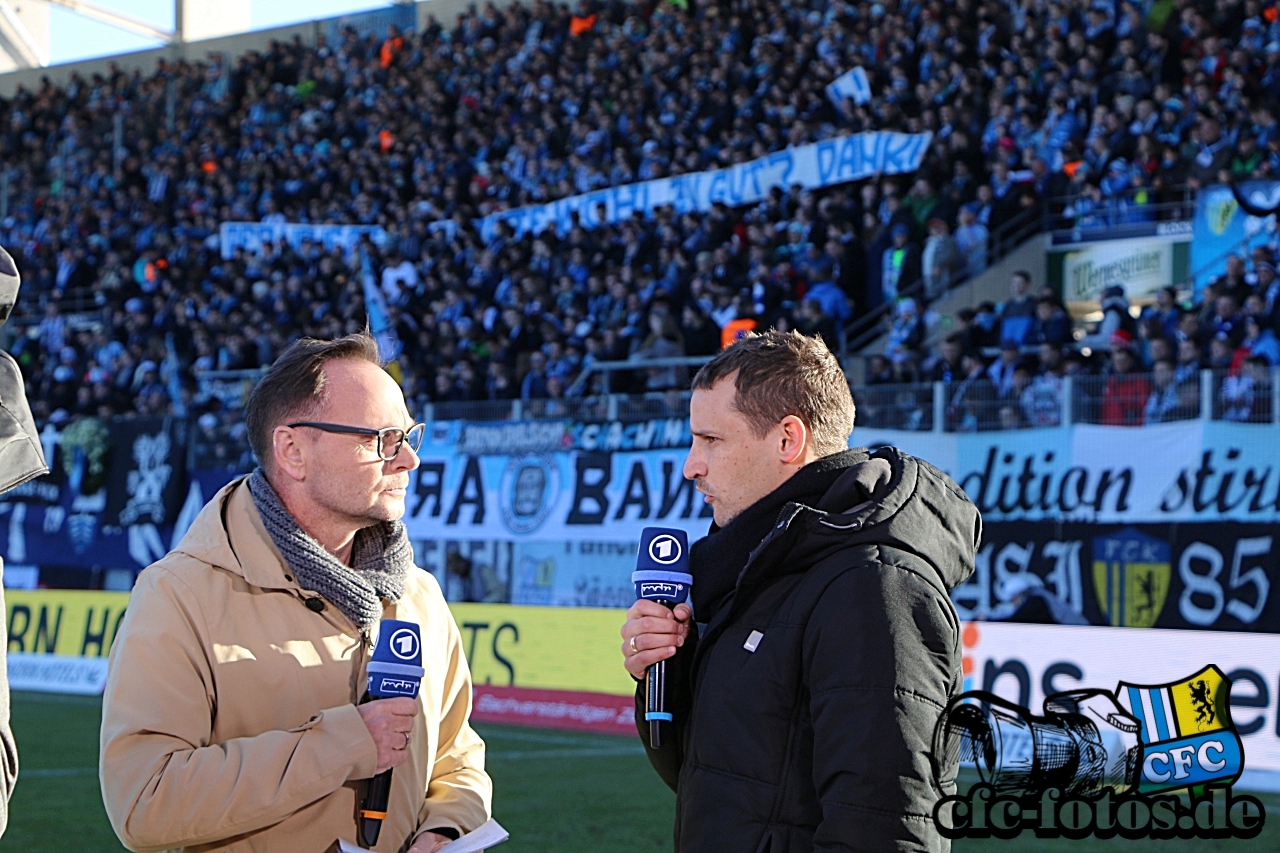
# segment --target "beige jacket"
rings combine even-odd
[[[318,614],[304,604],[316,594],[300,589],[265,530],[244,479],[224,487],[205,507],[175,550],[140,574],[125,618],[111,650],[101,732],[100,781],[107,813],[118,836],[130,850],[271,851],[323,852],[338,838],[356,841],[356,812],[376,765],[376,748],[354,705],[365,691],[368,639],[330,603]],[[388,813],[376,850],[401,851],[422,831],[442,826],[472,831],[490,816],[491,783],[484,770],[484,744],[468,724],[473,689],[459,633],[433,576],[413,569],[404,597],[384,607],[384,616],[420,623],[425,670],[408,760],[394,770]]]

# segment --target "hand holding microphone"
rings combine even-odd
[[[633,575],[638,600],[628,612],[628,621],[623,627],[625,666],[638,679],[643,671],[646,683],[646,719],[650,725],[650,745],[657,748],[662,746],[662,724],[673,720],[666,706],[666,661],[689,634],[691,611],[685,603],[693,580],[688,571],[689,562],[687,534],[679,529],[645,528],[642,533],[637,562],[637,570]]]
[[[417,698],[423,673],[420,627],[415,623],[384,618],[381,623],[376,647],[367,668],[369,696],[375,701],[358,707],[378,747],[378,771],[371,781],[360,812],[360,836],[366,847],[373,847],[378,839],[382,822],[386,817],[393,768],[407,759],[413,721],[417,711]],[[362,709],[376,707],[377,711],[367,712]]]
[[[375,742],[378,758],[376,773],[381,773],[402,764],[408,757],[407,745],[418,708],[416,701],[405,697],[375,700],[356,707]]]
[[[674,656],[677,648],[683,645],[689,633],[692,622],[691,608],[686,604],[679,604],[672,610],[656,602],[640,599],[626,613],[627,620],[620,631],[624,641],[621,648],[624,658],[624,667],[635,679],[644,680],[648,666]],[[635,645],[630,644],[634,638]]]

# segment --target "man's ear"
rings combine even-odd
[[[781,432],[778,448],[780,461],[786,464],[804,464],[807,450],[810,449],[810,433],[802,420],[793,415],[788,415],[778,424]]]
[[[284,426],[277,426],[272,433],[272,444],[274,467],[283,476],[296,481],[305,480],[307,465],[307,454],[300,433],[295,429]]]

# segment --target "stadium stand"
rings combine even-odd
[[[1016,235],[1063,224],[1107,228],[1167,215],[1200,186],[1235,177],[1280,174],[1280,24],[1275,3],[998,2],[619,2],[474,7],[450,26],[274,44],[265,51],[198,62],[160,62],[152,74],[116,72],[20,92],[0,104],[3,205],[0,240],[16,257],[36,297],[14,345],[40,419],[214,413],[234,397],[210,393],[200,377],[261,367],[294,335],[335,336],[365,323],[362,262],[371,265],[404,351],[397,364],[405,391],[416,404],[563,397],[591,361],[712,353],[723,328],[747,320],[820,334],[838,349],[882,321],[890,344],[868,374],[879,385],[941,378],[953,384],[950,428],[983,429],[1051,422],[1063,376],[1078,371],[1100,387],[1080,409],[1105,422],[1142,423],[1190,411],[1190,397],[1118,377],[1155,368],[1163,345],[1181,376],[1211,365],[1224,371],[1220,410],[1257,420],[1271,393],[1245,369],[1275,363],[1276,286],[1268,252],[1243,260],[1198,304],[1164,302],[1135,323],[1124,305],[1104,319],[1087,356],[1076,346],[1057,296],[1030,282],[1012,299],[953,318],[963,332],[955,359],[924,352],[926,303],[982,269]],[[482,237],[471,222],[488,213],[604,187],[740,162],[791,146],[867,130],[931,131],[934,140],[919,172],[813,192],[778,188],[761,205],[680,216],[667,212],[593,229]],[[227,220],[381,225],[389,239],[346,254],[311,243],[219,256],[218,227]],[[866,68],[873,96],[863,105],[828,100],[825,85],[858,64]],[[666,391],[685,381],[679,367],[637,372],[621,390]],[[1005,339],[1036,351],[979,372]],[[1108,349],[1137,351],[1128,368],[1101,355]],[[121,147],[113,144],[115,116],[122,117]]]

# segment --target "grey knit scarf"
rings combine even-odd
[[[350,566],[341,562],[299,526],[259,468],[248,479],[250,490],[267,531],[302,587],[320,594],[363,629],[369,629],[382,618],[382,598],[395,602],[403,595],[408,571],[413,564],[413,552],[403,523],[399,521],[384,522],[359,530],[354,537]]]

